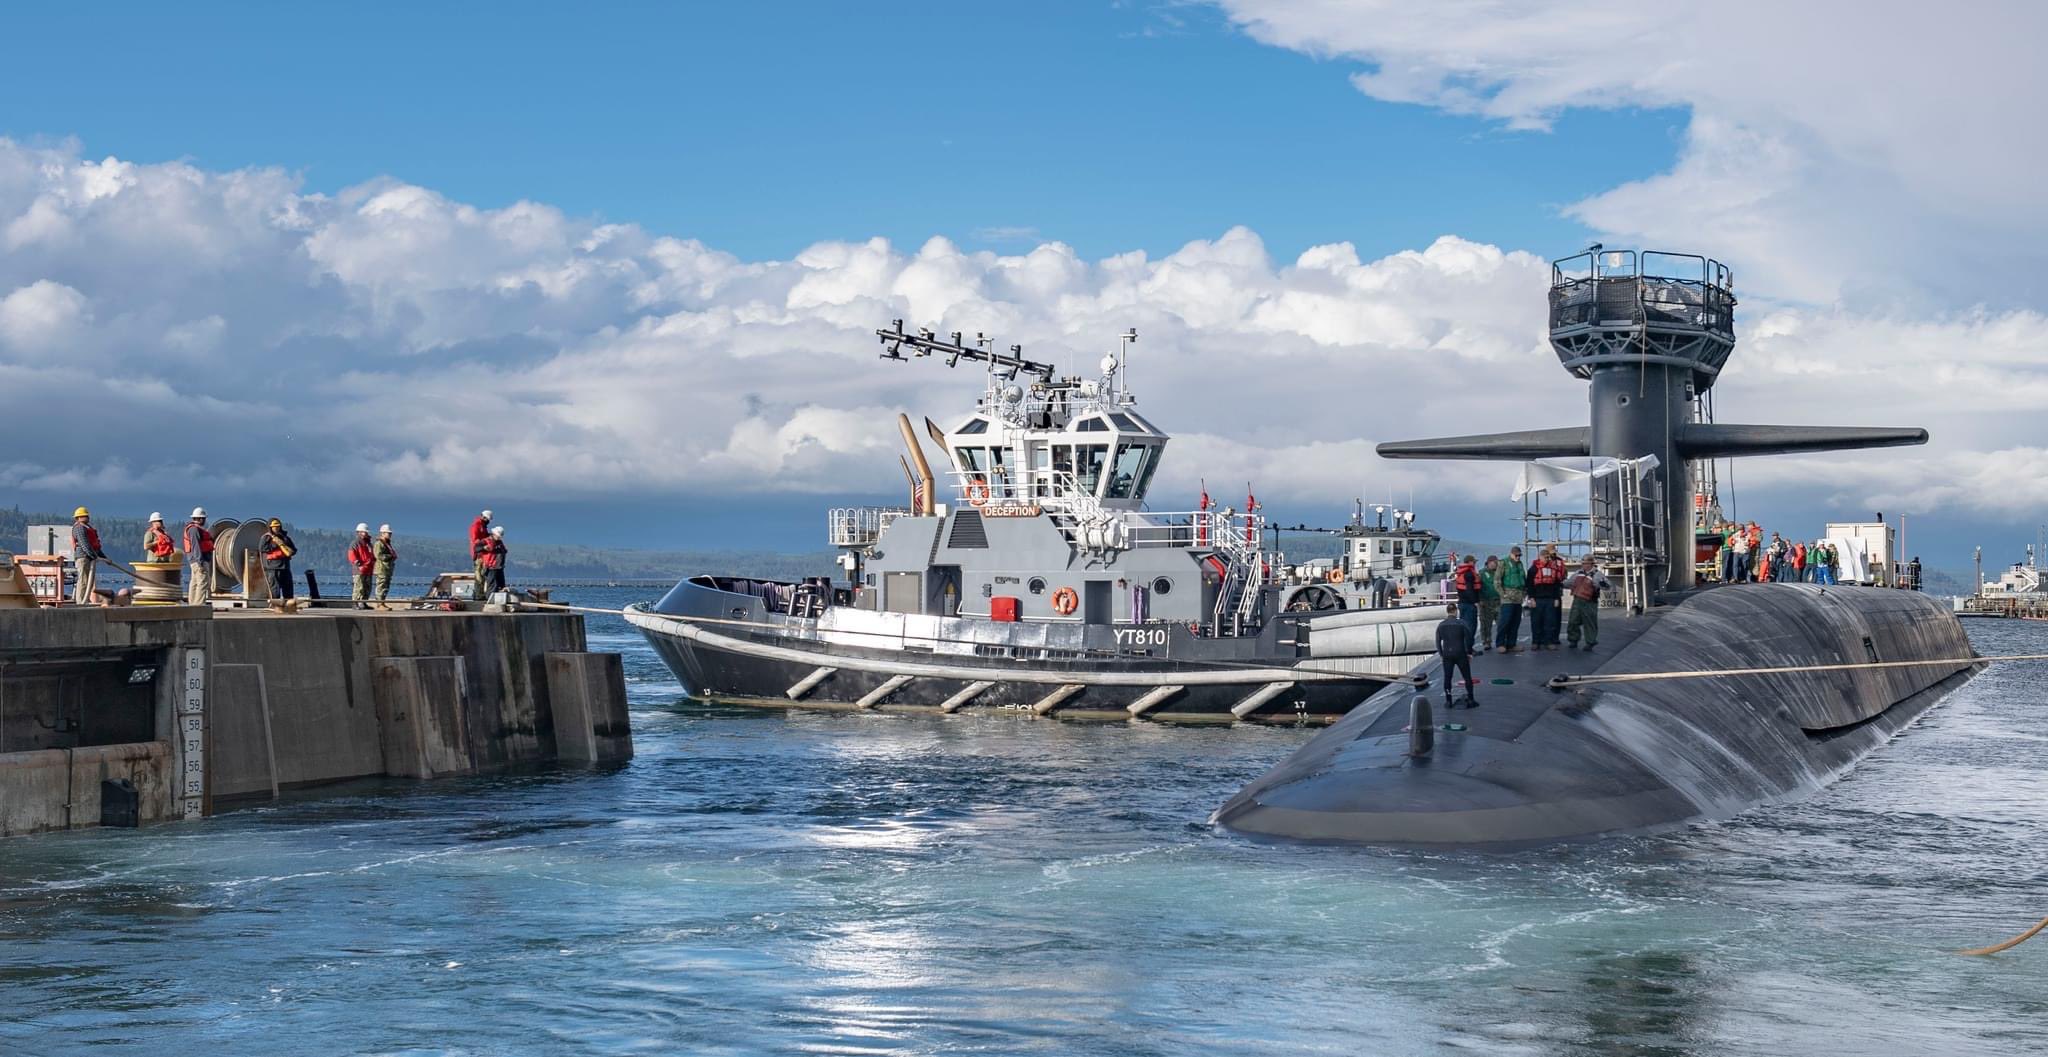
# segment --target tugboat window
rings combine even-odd
[[[1151,480],[1161,461],[1158,454],[1158,447],[1151,447],[1152,456],[1141,473],[1132,498],[1143,500],[1148,493]]]
[[[982,434],[986,432],[989,424],[986,419],[971,419],[961,426],[955,433],[965,435]]]
[[[1143,430],[1130,416],[1120,413],[1112,413],[1110,417],[1115,424],[1120,428],[1127,431],[1138,432]]]
[[[1109,445],[1078,445],[1079,465],[1077,475],[1077,481],[1080,491],[1090,494],[1096,494],[1108,459]]]
[[[1044,593],[1047,587],[1047,581],[1040,577],[1032,577],[1027,584],[1028,590],[1034,595],[1040,595]]]
[[[1133,497],[1140,478],[1147,468],[1151,449],[1145,445],[1124,444],[1119,447],[1106,499],[1128,499]]]
[[[1166,595],[1170,593],[1172,589],[1172,582],[1169,578],[1163,577],[1159,577],[1153,581],[1151,588],[1153,593],[1157,595]]]
[[[986,450],[978,448],[963,448],[957,449],[958,458],[962,469],[970,473],[980,474],[986,470]]]
[[[1104,432],[1110,429],[1109,425],[1100,415],[1091,415],[1079,419],[1075,428],[1079,431]]]

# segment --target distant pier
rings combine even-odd
[[[261,610],[221,611],[195,606],[43,608],[0,612],[0,836],[108,824],[123,825],[205,817],[221,802],[275,797],[282,790],[366,777],[443,778],[551,762],[607,763],[632,755],[620,656],[587,651],[583,618],[575,614],[320,610],[288,615]]]

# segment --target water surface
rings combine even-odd
[[[1310,736],[1309,730],[1078,724],[1005,715],[891,716],[684,707],[671,676],[620,620],[593,619],[592,647],[625,651],[639,757],[621,769],[568,769],[429,784],[377,782],[241,808],[202,823],[0,841],[0,1054],[1439,1054],[1923,1054],[2048,1052],[2048,938],[1986,960],[1943,953],[2004,938],[2048,913],[2042,849],[2048,847],[2048,664],[1995,666],[1827,792],[1730,822],[1507,858],[1255,844],[1204,827],[1207,812]],[[1971,633],[1984,653],[2048,652],[2048,625],[1976,621]],[[626,593],[586,590],[580,600],[616,606]]]

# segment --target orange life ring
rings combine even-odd
[[[1332,568],[1327,577],[1329,583],[1334,584],[1342,583],[1344,579],[1344,572],[1339,568]]]
[[[1051,604],[1056,613],[1063,615],[1071,615],[1078,607],[1079,599],[1077,593],[1070,587],[1063,587],[1056,590],[1051,597]]]
[[[990,491],[988,486],[982,479],[976,478],[970,481],[967,487],[967,497],[970,504],[976,507],[984,506],[990,500]]]

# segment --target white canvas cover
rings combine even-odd
[[[1613,457],[1554,457],[1525,462],[1510,498],[1519,501],[1531,492],[1545,492],[1559,484],[1588,479],[1618,472],[1623,461]],[[1638,473],[1646,473],[1661,464],[1655,455],[1646,455],[1636,460]]]
[[[1867,541],[1854,537],[1830,537],[1827,541],[1837,551],[1838,578],[1841,583],[1867,582],[1871,580],[1870,562]]]

